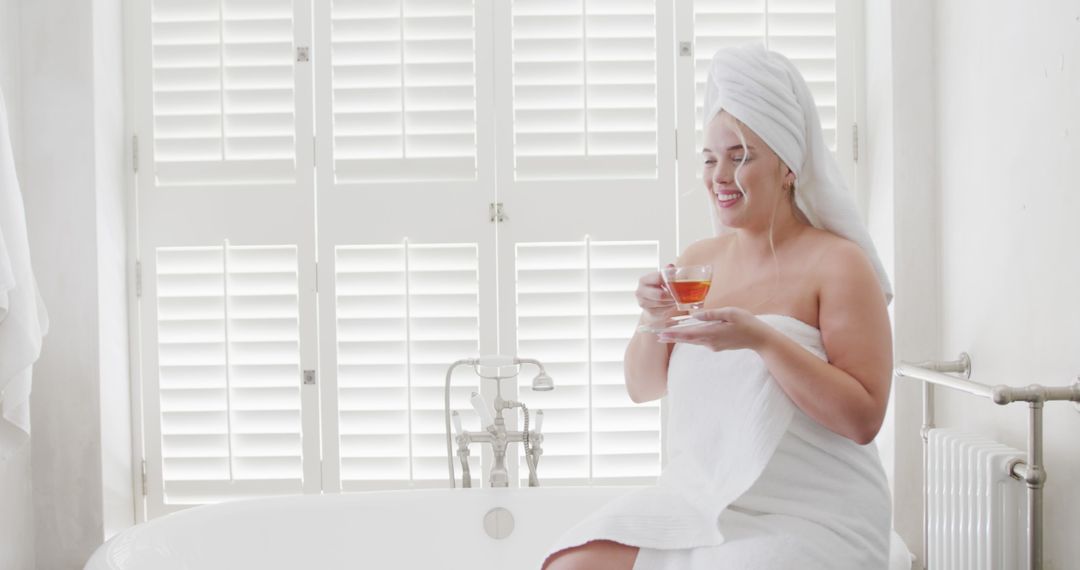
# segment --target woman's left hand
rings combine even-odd
[[[667,343],[684,343],[701,345],[716,351],[742,349],[759,350],[767,341],[772,329],[755,315],[744,309],[732,307],[698,311],[691,316],[707,323],[664,332],[659,335],[659,341]]]

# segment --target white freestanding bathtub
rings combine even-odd
[[[314,495],[238,501],[192,508],[126,529],[98,548],[84,570],[309,570],[414,569],[443,568],[453,570],[538,569],[549,545],[566,529],[614,497],[629,492],[631,488],[540,488],[512,489],[459,489],[394,491],[331,495]],[[485,528],[485,514],[500,507],[510,512],[488,517],[488,528],[510,534],[501,539],[491,538]]]
[[[331,495],[313,495],[237,501],[189,509],[129,528],[99,547],[85,566],[85,570],[314,570],[417,569],[442,568],[453,570],[538,569],[550,545],[565,530],[608,501],[633,489],[613,487],[412,490]],[[895,532],[890,570],[909,570],[912,558]]]

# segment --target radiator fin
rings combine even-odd
[[[926,481],[928,496],[928,570],[1001,570],[1023,568],[1027,561],[1026,520],[1027,499],[1025,484],[1011,478],[1008,473],[1009,462],[1025,457],[1023,452],[984,437],[951,429],[934,429],[929,433]]]

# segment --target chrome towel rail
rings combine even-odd
[[[971,358],[962,352],[957,360],[914,363],[901,362],[893,371],[897,377],[923,381],[923,417],[922,430],[924,475],[927,462],[928,434],[934,426],[934,386],[938,385],[988,399],[1000,405],[1023,401],[1028,403],[1030,411],[1027,461],[1017,461],[1009,465],[1009,476],[1026,483],[1028,490],[1028,533],[1030,570],[1042,570],[1042,544],[1043,540],[1042,523],[1043,502],[1042,491],[1047,477],[1043,464],[1042,410],[1046,401],[1063,401],[1080,402],[1080,380],[1069,386],[1049,387],[1036,384],[1020,387],[1002,385],[990,386],[971,381]],[[927,494],[924,482],[923,539],[924,550],[928,542]]]

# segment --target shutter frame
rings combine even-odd
[[[544,452],[539,470],[546,485],[571,485],[594,484],[633,485],[654,482],[661,467],[661,402],[634,404],[626,392],[621,361],[626,343],[634,333],[639,312],[634,295],[638,276],[657,268],[660,248],[656,241],[602,242],[587,238],[583,241],[517,244],[515,258],[517,354],[540,360],[555,380],[557,389],[552,392],[528,392],[530,411],[545,410]],[[527,484],[527,467],[520,456],[518,470],[522,486]]]
[[[515,181],[546,180],[658,180],[663,174],[660,132],[663,128],[660,60],[662,37],[658,4],[653,0],[616,1],[612,0],[512,0],[508,17],[511,71],[504,79],[512,82],[511,96],[512,113],[506,117],[512,125],[513,172]]]
[[[455,0],[438,4],[416,0],[376,3],[338,0],[325,12],[326,26],[331,36],[327,46],[331,113],[328,128],[332,129],[333,169],[336,184],[416,184],[447,181],[474,182],[481,176],[478,158],[480,142],[477,100],[479,85],[475,60],[479,14],[476,0]]]
[[[302,493],[304,476],[302,435],[300,292],[297,247],[235,247],[226,243],[219,246],[158,248],[154,257],[154,294],[157,334],[157,384],[152,394],[161,407],[162,502],[171,505],[190,505],[232,497],[234,493]]]
[[[267,184],[296,184],[300,165],[297,146],[300,110],[299,72],[294,57],[298,19],[293,0],[262,0],[257,3],[228,0],[200,0],[188,3],[175,0],[152,0],[148,16],[151,52],[148,73],[150,91],[152,164],[156,187],[240,186],[249,187]]]
[[[478,354],[480,345],[479,250],[476,244],[413,244],[407,241],[401,244],[336,247],[337,367],[341,485],[343,490],[430,487],[446,485],[443,421],[443,376],[448,362]],[[480,428],[474,413],[468,406],[468,397],[479,385],[459,382],[452,386],[451,401],[471,430]],[[480,455],[469,458],[475,473],[480,473]]]
[[[509,26],[504,31],[495,25],[510,19],[509,5],[491,0],[476,0],[473,24],[477,30],[494,30],[494,35],[478,34],[473,41],[476,58],[475,96],[477,109],[493,109],[491,116],[475,113],[475,176],[462,175],[431,188],[430,180],[401,177],[422,168],[455,173],[452,161],[441,163],[439,157],[425,156],[417,162],[382,169],[364,169],[364,182],[321,180],[319,220],[335,219],[319,232],[323,259],[333,259],[334,248],[360,244],[395,243],[404,235],[417,243],[436,244],[441,240],[432,233],[433,221],[485,218],[487,203],[504,202],[511,224],[500,224],[505,247],[499,252],[494,251],[493,226],[479,221],[480,229],[453,229],[451,243],[476,243],[480,260],[477,272],[481,353],[496,353],[494,299],[501,294],[503,306],[513,306],[514,289],[495,290],[494,260],[501,257],[503,272],[514,266],[509,252],[519,244],[574,241],[589,233],[608,241],[656,240],[660,257],[673,260],[675,225],[655,220],[675,217],[672,207],[650,202],[648,197],[659,194],[675,176],[674,144],[674,88],[676,72],[665,60],[677,61],[679,81],[685,83],[684,59],[674,57],[675,40],[664,29],[686,30],[684,2],[670,7],[659,1],[655,4],[656,54],[656,176],[636,179],[633,160],[621,163],[618,156],[605,155],[577,164],[573,176],[536,176],[531,180],[500,179],[496,185],[494,163],[496,154],[513,164],[513,131],[499,131],[497,146],[493,116],[513,118],[513,91],[495,82],[508,83],[514,75],[509,51],[492,49],[512,45]],[[243,150],[274,150],[274,128],[265,129],[270,139],[265,147],[242,141],[235,167],[214,170],[192,161],[186,165],[165,162],[168,153],[158,157],[152,99],[153,61],[151,52],[133,55],[138,113],[137,130],[146,142],[142,167],[136,173],[139,190],[140,251],[155,252],[158,248],[209,246],[230,238],[242,246],[296,245],[297,267],[301,370],[315,369],[314,318],[317,271],[323,271],[322,323],[337,323],[334,311],[336,264],[324,262],[322,269],[315,268],[313,185],[313,162],[317,151],[322,176],[334,173],[333,138],[315,148],[295,143],[313,136],[312,117],[318,117],[322,138],[333,132],[332,95],[329,58],[319,58],[307,65],[293,66],[294,122],[291,165],[286,169],[273,166],[273,155],[245,164]],[[335,418],[324,417],[326,464],[318,464],[318,447],[319,415],[310,413],[319,392],[302,387],[303,489],[341,489],[340,467],[333,465],[341,456]],[[314,4],[316,43],[311,44],[310,4],[305,0],[296,0],[293,5],[294,35],[291,46],[313,46],[313,52],[330,54],[329,3]],[[163,503],[162,462],[159,427],[146,426],[149,516],[175,509]],[[614,140],[633,138],[617,128],[621,119],[646,120],[618,107],[591,116],[593,123],[609,119]],[[150,4],[133,7],[136,43],[151,45]],[[158,364],[158,340],[157,330],[143,333],[143,370],[155,370]],[[336,396],[326,396],[337,391],[336,372],[324,369],[323,407],[336,417]],[[516,335],[509,329],[519,316],[512,310],[501,316],[502,347],[518,346]],[[152,413],[161,411],[156,378],[147,378],[145,400],[158,400],[157,408],[147,404],[147,424],[156,422]],[[614,429],[589,444],[621,450],[628,442]],[[339,339],[325,330],[321,361],[338,366],[334,356]],[[156,299],[156,262],[148,260],[147,265],[147,299]],[[253,199],[266,206],[266,220],[244,219]],[[208,497],[225,489],[205,484],[181,490]],[[260,494],[284,490],[264,481],[241,492]],[[349,488],[400,488],[400,481],[375,482]],[[371,216],[360,223],[344,213],[359,211],[358,205],[371,209]],[[537,157],[540,174],[561,164],[549,157]],[[164,173],[168,182],[187,175],[189,183],[166,188],[156,177]],[[356,200],[329,200],[324,188],[330,193],[345,191],[361,198]],[[613,398],[611,385],[589,394],[599,400]],[[565,228],[545,228],[546,221],[565,214]],[[444,480],[414,480],[412,486],[444,486]],[[281,95],[270,80],[265,86],[270,103]],[[694,144],[683,142],[694,130],[680,128],[679,143],[685,150]],[[261,77],[255,72],[247,76],[246,69],[230,79],[252,81]],[[391,219],[385,212],[409,211],[409,220]],[[258,58],[259,54],[241,46],[236,57]],[[600,473],[593,473],[592,484],[616,482]],[[614,206],[621,216],[598,216],[594,213]],[[147,311],[143,328],[158,318],[155,307]],[[594,174],[606,170],[627,172],[624,178]],[[161,139],[195,144],[200,136]],[[251,126],[258,117],[244,115],[237,126]],[[443,471],[444,459],[430,462],[432,473]],[[610,347],[589,343],[588,351],[599,353]],[[594,318],[589,326],[601,329],[609,325]],[[319,89],[310,89],[311,73],[316,73]],[[838,88],[838,109],[842,108],[845,90]],[[607,95],[602,85],[591,94],[598,98]],[[835,0],[846,10],[852,10],[850,0]],[[199,127],[174,120],[173,128]],[[554,430],[554,418],[549,417],[544,431]],[[366,225],[365,231],[352,231],[348,225]],[[614,374],[610,371],[589,369],[590,374]],[[512,477],[520,473],[517,462],[512,462]],[[312,90],[319,99],[318,110],[311,99]],[[201,179],[192,175],[196,169],[206,171]],[[252,100],[240,93],[235,103]],[[541,475],[552,464],[541,461]],[[544,406],[532,404],[532,394],[526,398],[534,410]],[[454,132],[425,132],[434,137]],[[613,413],[612,425],[618,428],[619,418]],[[228,220],[244,220],[235,228]],[[532,124],[543,125],[542,114]],[[287,171],[293,174],[283,181],[281,174]],[[421,91],[414,100],[424,103]],[[685,181],[681,165],[678,180]],[[838,27],[848,20],[838,17]],[[420,117],[428,111],[414,111]],[[695,157],[692,150],[683,156]]]

